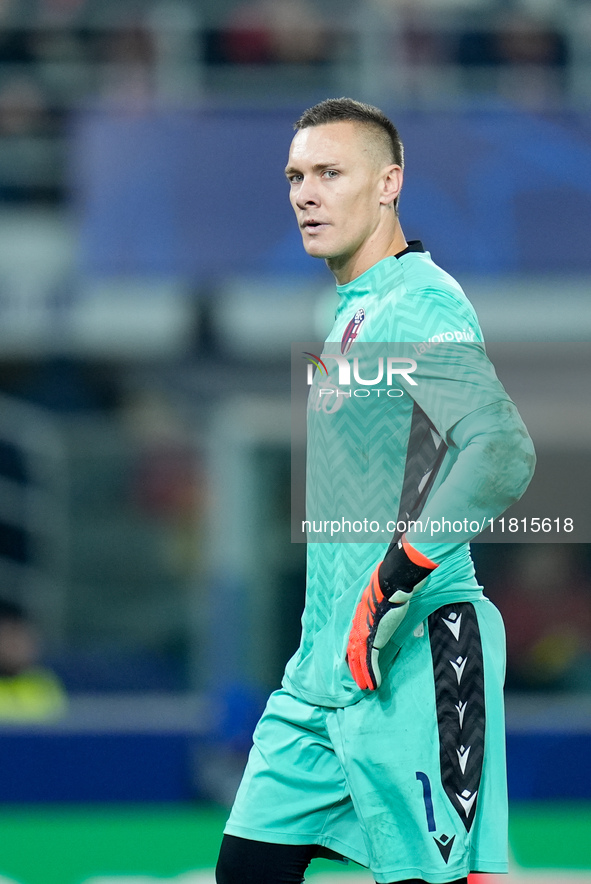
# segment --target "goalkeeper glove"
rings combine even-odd
[[[356,609],[347,649],[348,664],[354,679],[361,689],[375,690],[381,685],[381,675],[379,665],[379,652],[388,642],[406,615],[415,586],[427,577],[438,566],[402,539],[396,546],[389,550],[383,562],[376,567]]]

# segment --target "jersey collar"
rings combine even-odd
[[[397,259],[402,258],[402,256],[411,252],[425,252],[424,246],[420,240],[412,240],[408,242],[408,243],[406,248],[393,256]]]

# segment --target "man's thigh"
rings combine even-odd
[[[280,689],[271,696],[253,737],[253,748],[225,830],[228,835],[273,843],[297,845],[318,844],[337,857],[345,856],[367,866],[364,840],[351,800],[345,775],[330,740],[326,725],[326,717],[332,710],[310,705]]]
[[[455,881],[472,871],[506,872],[506,788],[502,686],[504,674],[504,632],[499,613],[487,600],[445,606],[437,611],[406,641],[381,688],[353,706],[335,710],[327,719],[328,732],[346,775],[359,824],[364,833],[370,868],[379,883],[415,879],[437,882]]]
[[[302,884],[307,867],[317,853],[314,845],[297,845],[275,844],[244,839],[229,835],[224,836],[216,871],[216,884]],[[398,884],[425,884],[418,879],[408,879]],[[449,884],[467,884],[467,879],[463,878]]]

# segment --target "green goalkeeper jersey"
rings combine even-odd
[[[481,596],[467,542],[423,519],[438,488],[444,491],[444,510],[451,522],[470,517],[464,501],[445,482],[459,454],[451,438],[454,425],[472,413],[477,431],[479,408],[509,399],[485,353],[482,335],[474,310],[456,281],[436,265],[418,241],[397,256],[385,258],[349,284],[337,287],[339,302],[334,325],[324,345],[320,367],[315,373],[308,400],[308,427],[306,512],[308,541],[306,598],[300,647],[287,665],[283,686],[293,694],[317,705],[342,706],[357,702],[363,694],[353,680],[346,661],[346,647],[357,602],[374,568],[383,558],[391,541],[405,532],[412,543],[429,542],[420,549],[441,564],[414,592],[407,616],[380,658],[383,673],[391,665],[404,639],[440,606],[457,601],[469,601]],[[500,512],[493,493],[490,500],[491,518]]]

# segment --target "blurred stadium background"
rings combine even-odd
[[[509,383],[546,467],[546,492],[566,501],[563,515],[585,517],[591,485],[588,375],[591,331],[591,1],[578,0],[0,0],[0,600],[24,607],[19,638],[0,622],[0,880],[5,884],[146,884],[153,881],[210,882],[223,824],[261,707],[297,643],[304,584],[304,546],[290,543],[290,341],[322,338],[333,304],[331,276],[302,252],[282,175],[294,120],[303,108],[325,97],[346,94],[382,105],[399,126],[409,157],[401,214],[407,238],[421,238],[439,263],[459,278],[476,305],[488,340],[533,343]],[[588,536],[573,544],[480,544],[473,548],[481,580],[506,617],[510,653],[507,701],[513,880],[591,882],[591,864],[591,548]],[[369,882],[368,874],[318,861],[317,880]],[[544,379],[540,393],[520,401],[520,383],[528,372]],[[296,440],[293,468],[301,471],[301,440]]]

